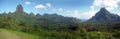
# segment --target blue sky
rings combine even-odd
[[[112,13],[120,15],[120,6],[119,8],[120,4],[120,0],[0,0],[0,6],[1,4],[0,9],[0,13],[7,12],[14,12],[16,10],[16,6],[19,4],[20,4],[24,7],[24,11],[28,13],[32,12],[36,14],[38,13],[42,14],[46,13],[51,14],[56,13],[64,16],[73,17],[81,19],[88,19],[95,15],[95,13],[99,11],[100,8],[105,7],[106,7],[106,9]]]

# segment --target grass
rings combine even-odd
[[[16,31],[5,29],[0,29],[0,39],[42,39],[44,38],[37,35],[27,33]]]

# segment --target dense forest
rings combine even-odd
[[[120,39],[120,17],[117,15],[112,14],[109,12],[104,8],[103,8],[94,16],[89,20],[85,22],[81,22],[81,20],[76,18],[71,17],[67,17],[59,15],[55,13],[56,14],[46,14],[40,15],[42,14],[36,14],[36,15],[32,12],[29,14],[24,11],[22,5],[18,5],[15,12],[11,12],[7,13],[5,12],[0,14],[0,28],[10,29],[13,30],[27,33],[39,35],[39,36],[44,38],[45,39]]]

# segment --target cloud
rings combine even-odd
[[[98,10],[93,10],[96,8],[94,6],[90,6],[90,9],[92,10],[85,12],[84,12],[80,14],[81,16],[80,15],[81,18],[84,17],[83,19],[89,19],[95,15]]]
[[[54,12],[58,11],[57,10],[53,8],[52,11]]]
[[[118,7],[118,2],[119,4],[120,0],[94,0],[94,2],[92,6],[97,7],[106,7],[107,11],[108,9],[109,11],[114,9]]]
[[[51,4],[50,3],[46,3],[46,5],[40,4],[35,6],[35,8],[40,9],[44,9],[52,7],[51,6]]]
[[[69,14],[65,15],[69,17],[74,17],[80,19],[89,19],[93,16],[95,15],[98,10],[95,11],[94,9],[96,8],[92,6],[90,6],[91,10],[86,12],[79,12],[79,10],[71,11],[65,11]]]
[[[51,7],[51,4],[50,3],[46,3],[47,8],[48,7]]]
[[[59,8],[59,11],[63,11],[63,9],[61,8]]]
[[[41,8],[45,8],[47,7],[41,4],[34,7],[38,9]]]
[[[100,6],[102,4],[102,0],[94,0],[94,1],[93,5],[96,6]]]
[[[67,15],[66,13],[66,16],[71,17],[80,18],[80,15],[78,10],[76,10],[70,13],[69,11]]]
[[[115,13],[120,16],[120,12]]]
[[[68,12],[72,12],[69,10],[65,11]]]
[[[81,14],[81,17],[85,17],[83,18],[81,19],[89,19],[93,16],[94,16],[96,12],[94,11],[87,11],[89,12],[85,12]]]
[[[24,3],[27,5],[31,4],[31,2],[28,2],[28,1]]]
[[[55,12],[66,12],[62,10],[64,9],[62,8],[57,8],[59,9],[52,8],[52,11]]]

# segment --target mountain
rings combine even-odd
[[[15,12],[24,12],[23,9],[22,5],[20,3],[19,6],[18,4]]]
[[[118,23],[120,22],[120,16],[115,14],[111,14],[109,11],[104,8],[101,8],[100,11],[99,11],[94,15],[96,16],[94,16],[86,22],[89,22],[87,23],[100,24],[105,24]]]
[[[68,27],[74,23],[78,22],[81,20],[71,17],[65,17],[61,15],[55,14],[57,13],[53,14],[42,14],[44,15],[38,14],[36,15],[32,12],[29,14],[25,12],[23,7],[21,4],[17,5],[16,10],[15,12],[6,14],[7,13],[1,14],[0,15],[3,15],[1,16],[0,17],[0,23],[2,21],[3,22],[7,22],[3,24],[6,24],[1,26],[6,26],[4,25],[9,26],[15,26],[23,28],[22,32],[23,31],[27,30],[25,31],[29,30],[28,31],[32,28],[36,28],[40,27],[38,28],[52,29],[57,29],[61,28]],[[23,27],[29,27],[27,29]]]
[[[35,24],[37,24],[38,22],[38,24],[43,26],[44,27],[48,29],[58,29],[62,27],[70,27],[70,25],[74,23],[77,23],[81,20],[74,18],[70,17],[66,17],[56,14],[48,14],[40,15],[38,14],[36,15],[37,19]]]

